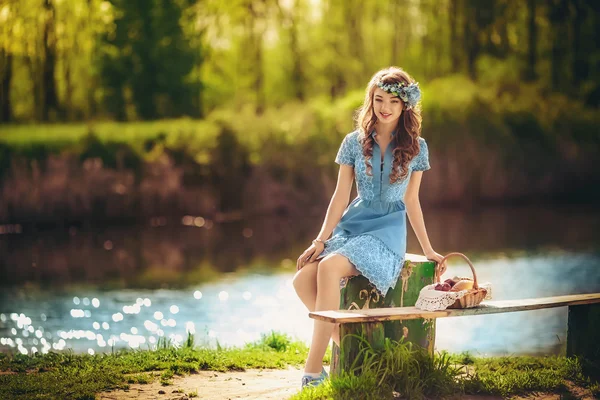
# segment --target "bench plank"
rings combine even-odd
[[[512,312],[542,309],[566,306],[600,303],[600,292],[591,294],[582,294],[526,299],[495,301],[485,301],[475,308],[465,309],[448,309],[440,311],[426,311],[413,307],[402,307],[356,310],[339,310],[310,312],[308,317],[334,323],[350,323],[375,322],[424,318],[429,319],[436,318],[479,315]]]

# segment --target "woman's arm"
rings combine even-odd
[[[340,220],[344,211],[348,204],[354,177],[354,170],[351,166],[342,164],[339,170],[336,188],[329,204],[322,227],[316,239],[327,240]],[[297,261],[297,269],[302,268],[308,262],[313,262],[320,255],[324,248],[323,242],[316,242],[317,244],[313,244],[303,252]]]
[[[329,237],[340,220],[344,211],[348,205],[354,177],[354,171],[353,167],[346,165],[341,165],[339,170],[337,184],[329,205],[327,211],[322,228],[317,237],[318,239],[325,240]]]
[[[405,194],[404,201],[406,206],[408,218],[426,257],[437,262],[441,261],[443,256],[435,252],[429,240],[425,225],[419,198],[419,191],[423,173],[423,171],[413,171]],[[440,266],[440,275],[444,273],[446,269],[446,262],[444,265]]]
[[[419,191],[423,173],[422,171],[413,171],[405,194],[404,201],[406,206],[408,218],[423,250],[424,254],[426,254],[433,251],[426,230],[422,211],[419,198]]]

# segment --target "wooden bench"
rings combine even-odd
[[[475,308],[467,309],[454,309],[439,311],[425,311],[412,307],[400,307],[354,310],[342,310],[311,312],[309,316],[315,319],[340,324],[341,347],[339,369],[348,371],[357,354],[357,350],[345,345],[344,336],[351,334],[360,334],[375,348],[381,344],[382,326],[383,322],[416,319],[434,320],[438,318],[464,316],[471,316],[543,309],[568,306],[567,339],[567,356],[578,356],[583,357],[595,363],[600,363],[600,293],[592,293],[550,297],[499,301],[485,301]],[[428,349],[433,352],[433,345]]]

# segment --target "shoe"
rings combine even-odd
[[[322,366],[322,370],[320,375],[318,378],[314,378],[310,376],[307,375],[303,376],[302,381],[302,388],[306,387],[307,386],[316,386],[320,385],[323,381],[329,378],[329,376],[326,370]]]
[[[318,378],[314,378],[305,374],[302,378],[301,384],[302,388],[303,389],[307,387],[314,387],[318,386],[323,383],[326,378],[322,373]]]

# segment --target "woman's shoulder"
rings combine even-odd
[[[355,130],[345,135],[343,142],[344,145],[354,147],[358,146],[360,143],[359,139],[360,135],[360,131],[359,130]]]
[[[360,130],[357,129],[347,134],[345,137],[346,138],[350,140],[354,140],[358,141],[360,134]]]
[[[419,144],[419,153],[427,152],[428,150],[428,146],[426,141],[424,137],[419,136],[418,138]]]
[[[362,143],[363,136],[362,132],[358,129],[351,132],[346,135],[344,140],[348,141],[348,142],[357,147],[362,147],[361,143]]]

